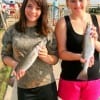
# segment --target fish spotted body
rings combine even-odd
[[[82,71],[78,74],[77,79],[80,80],[88,80],[88,70],[90,59],[90,58],[94,56],[94,47],[95,49],[94,44],[94,40],[91,36],[90,34],[91,34],[92,25],[88,23],[86,29],[84,37],[83,50],[83,55],[82,55],[85,60],[86,58],[86,61],[83,65],[83,67]]]
[[[17,72],[21,69],[25,71],[27,71],[32,65],[35,61],[38,56],[38,51],[40,50],[36,47],[39,46],[45,46],[47,42],[45,37],[37,46],[33,48],[33,49],[25,58],[22,62],[18,64],[18,69],[16,69],[16,73]]]

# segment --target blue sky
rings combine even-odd
[[[99,3],[100,5],[100,0],[90,0],[91,2],[91,4],[98,4]]]
[[[93,4],[98,4],[99,3],[100,5],[100,0],[90,0],[90,3]],[[66,0],[57,0],[60,2],[58,3],[63,3],[64,4]],[[51,3],[52,3],[53,0],[46,0]]]
[[[93,4],[98,4],[99,3],[100,5],[100,0],[90,0],[90,3]],[[65,1],[67,0],[58,0],[60,4],[65,4]],[[50,3],[52,3],[54,1],[52,0],[46,0]],[[14,0],[17,1],[24,1],[22,0]],[[7,1],[8,1],[9,0],[7,0]]]
[[[100,4],[100,0],[90,0],[90,2],[91,4],[98,4],[99,3]],[[66,0],[58,0],[60,4],[65,4],[65,2]],[[47,0],[49,3],[52,3],[53,0]],[[14,0],[14,1],[23,1],[23,0]],[[8,2],[9,0],[7,0]],[[1,1],[1,0],[0,0]],[[13,0],[12,0],[13,1]]]

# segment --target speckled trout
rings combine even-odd
[[[32,51],[28,54],[27,55],[23,60],[22,62],[18,64],[18,68],[16,68],[16,72],[21,69],[25,71],[27,71],[32,65],[35,61],[38,56],[38,51],[40,50],[36,47],[39,46],[45,46],[47,42],[46,38],[43,38],[43,39],[37,46],[32,49],[34,50],[30,50]]]
[[[84,59],[85,57],[86,61],[83,65],[83,69],[82,70],[77,77],[78,80],[88,80],[88,70],[90,58],[94,56],[94,47],[95,49],[94,44],[94,40],[90,35],[92,27],[92,25],[88,23],[86,29],[84,37],[83,50],[83,55],[82,55]]]

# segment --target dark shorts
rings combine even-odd
[[[18,88],[18,100],[58,100],[57,97],[57,92],[56,83],[55,82],[53,83],[48,85],[35,88],[28,89]]]

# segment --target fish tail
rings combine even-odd
[[[88,71],[87,73],[89,64],[89,58],[85,64],[84,64],[83,68],[79,74],[78,73],[77,79],[80,80],[88,80]]]
[[[79,80],[88,80],[88,78],[87,71],[82,70],[78,75],[77,78]]]

